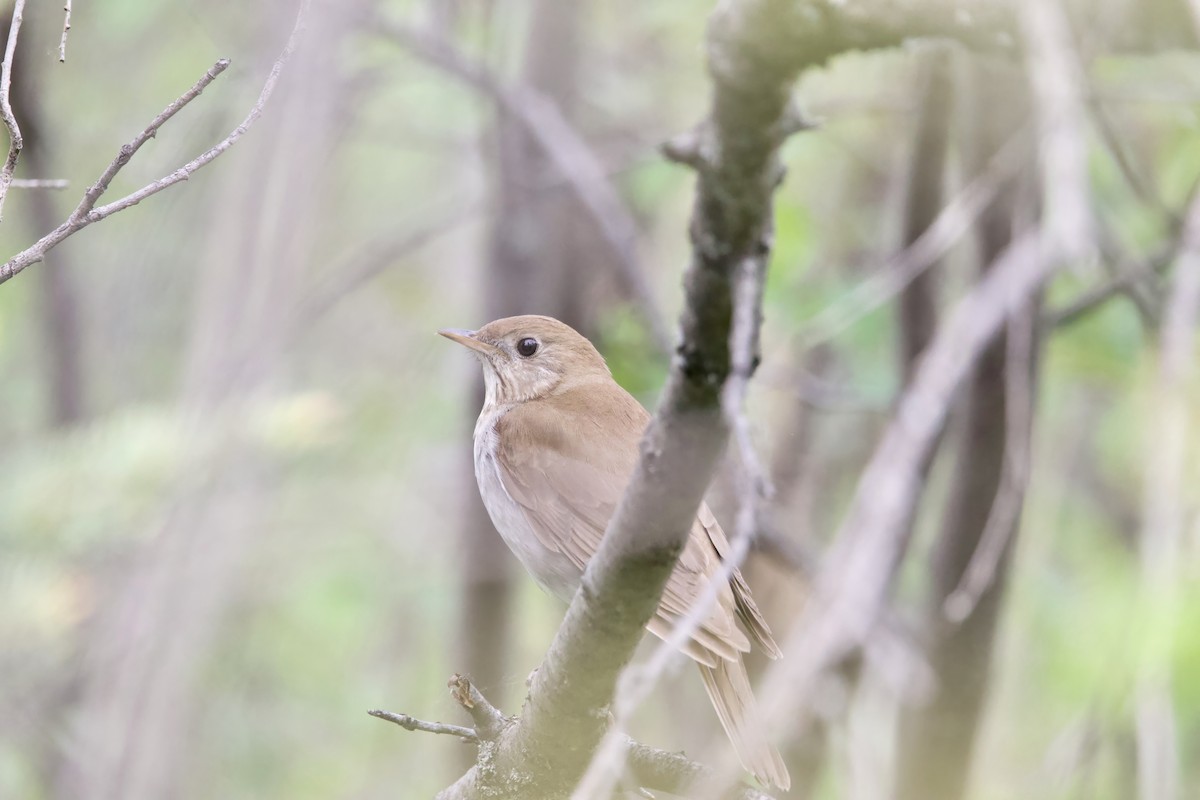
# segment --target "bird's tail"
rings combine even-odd
[[[724,729],[744,767],[766,786],[785,791],[790,788],[790,775],[778,751],[766,738],[763,721],[752,692],[746,669],[740,657],[735,661],[720,660],[715,668],[699,665],[706,690]]]

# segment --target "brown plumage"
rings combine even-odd
[[[474,332],[442,330],[442,334],[472,349],[483,364],[487,394],[475,431],[475,462],[481,494],[498,531],[537,581],[550,592],[569,602],[637,463],[639,442],[649,420],[646,410],[613,379],[603,359],[588,340],[563,323],[547,317],[525,316],[497,320]],[[765,784],[786,789],[791,782],[781,757],[765,737],[742,658],[751,648],[751,638],[773,659],[779,651],[740,571],[735,570],[730,581],[721,588],[714,608],[683,649],[699,665],[708,695],[744,766]],[[686,545],[664,591],[660,606],[646,628],[664,639],[686,614],[729,553],[729,543],[711,511],[702,503]]]

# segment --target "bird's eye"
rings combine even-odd
[[[539,344],[536,339],[529,337],[525,337],[518,342],[516,348],[519,355],[526,358],[533,356],[537,351]]]

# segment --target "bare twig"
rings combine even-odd
[[[65,63],[66,57],[66,49],[68,36],[71,26],[72,0],[65,0],[64,9],[64,18],[59,48],[59,59],[60,63]]]
[[[229,59],[220,59],[186,92],[170,104],[152,120],[150,124],[130,142],[122,147],[118,155],[93,185],[88,188],[82,201],[72,214],[71,219],[82,220],[90,214],[99,198],[103,195],[116,175],[132,158],[145,143],[156,136],[160,127],[168,121],[193,100],[222,73],[227,69],[230,63]]]
[[[24,0],[16,0],[14,7],[8,34],[3,61],[0,67],[0,114],[9,134],[10,142],[7,156],[4,164],[0,171],[0,221],[3,217],[3,206],[23,144],[23,139],[19,126],[12,109],[10,98],[13,60],[19,32],[23,20]]]
[[[275,87],[283,67],[291,56],[304,29],[304,22],[310,0],[301,0],[293,29],[282,53],[274,63],[257,100],[244,120],[220,142],[173,172],[120,199],[99,207],[94,206],[112,180],[144,143],[154,136],[158,128],[203,91],[229,64],[227,59],[220,60],[190,89],[170,104],[140,133],[123,147],[98,180],[88,189],[80,203],[66,221],[25,250],[15,255],[0,267],[0,283],[7,281],[31,265],[40,262],[50,250],[62,241],[85,227],[130,207],[155,194],[185,180],[229,149],[247,132],[260,116]]]
[[[379,710],[371,710],[366,713],[372,716],[392,722],[410,731],[455,736],[471,742],[479,742],[479,736],[473,728],[437,722],[431,722],[418,719],[409,715]]]
[[[743,480],[739,493],[740,501],[737,519],[736,534],[740,544],[743,539],[748,545],[760,527],[761,503],[771,498],[773,490],[767,471],[754,445],[745,405],[748,386],[759,359],[759,334],[762,322],[762,301],[766,267],[764,254],[744,258],[739,267],[733,294],[732,328],[730,336],[731,370],[721,395],[722,411],[736,443],[743,469],[739,473]],[[764,244],[763,253],[769,248]]]
[[[10,183],[10,188],[25,189],[36,189],[61,190],[69,188],[70,182],[65,179],[13,179]]]

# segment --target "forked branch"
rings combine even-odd
[[[111,203],[96,208],[96,203],[107,190],[112,180],[147,140],[153,138],[159,128],[200,94],[230,64],[227,59],[219,60],[188,90],[170,104],[142,131],[123,147],[101,175],[89,188],[76,208],[64,222],[29,247],[12,257],[0,267],[0,283],[4,283],[30,266],[43,260],[47,252],[69,237],[86,227],[134,205],[151,196],[185,180],[228,150],[245,134],[261,115],[278,81],[282,69],[293,53],[301,35],[310,0],[301,0],[294,26],[283,51],[274,63],[257,100],[243,121],[218,143],[176,170]],[[0,173],[0,190],[7,188],[4,175]],[[16,37],[10,34],[10,43]]]

